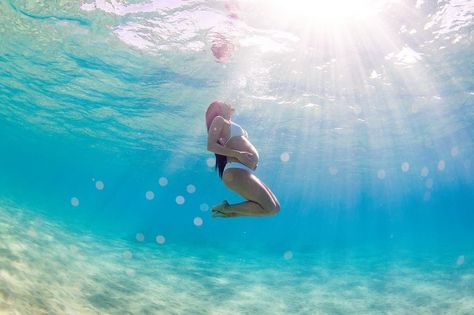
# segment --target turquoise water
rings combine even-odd
[[[468,1],[333,1],[339,7],[315,1],[202,1],[0,1],[0,314],[474,314],[474,135],[473,28],[474,6]],[[244,201],[224,186],[214,170],[214,155],[208,151],[204,115],[209,103],[217,99],[231,102],[237,111],[233,119],[245,128],[261,157],[256,175],[270,187],[281,203],[281,211],[276,217],[212,218],[210,208],[226,198],[231,203]]]

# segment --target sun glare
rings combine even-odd
[[[322,23],[335,24],[344,24],[345,21],[360,18],[367,18],[376,14],[383,4],[387,2],[382,0],[295,0],[291,1],[285,0],[263,0],[278,14],[283,17],[291,19],[300,19],[307,22],[310,21],[318,24]]]

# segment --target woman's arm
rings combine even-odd
[[[226,156],[238,158],[241,155],[238,155],[242,152],[236,150],[230,149],[221,145],[217,143],[213,144],[215,145],[208,145],[208,150],[215,153]]]
[[[208,134],[208,140],[207,149],[212,152],[222,155],[238,158],[240,151],[234,150],[221,145],[218,142],[219,137],[223,128],[225,124],[224,118],[218,115],[212,122]]]
[[[218,115],[213,121],[209,129],[208,138],[208,142],[207,149],[212,152],[222,155],[236,158],[236,159],[253,169],[257,168],[256,167],[256,163],[253,158],[253,154],[249,152],[234,150],[221,145],[218,142],[221,132],[225,124],[224,118]]]
[[[246,165],[252,169],[256,169],[257,164],[256,163],[253,158],[253,154],[249,152],[241,151],[230,149],[221,145],[217,143],[216,144],[209,147],[208,145],[208,150],[222,155],[229,156],[236,158],[242,163]]]

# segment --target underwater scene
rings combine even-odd
[[[467,0],[208,0],[0,0],[0,315],[61,314],[445,314],[474,314],[474,2]]]

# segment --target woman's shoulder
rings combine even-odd
[[[228,128],[228,127],[230,124],[230,122],[223,117],[221,116],[216,116],[212,121],[209,128],[211,128],[211,127],[217,130],[218,129],[220,130]]]
[[[219,115],[217,116],[212,120],[211,124],[216,123],[221,123],[228,124],[231,122],[227,120],[222,116]]]

